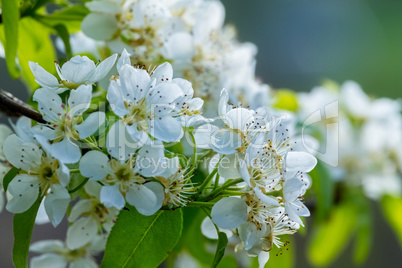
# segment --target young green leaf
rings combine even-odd
[[[20,1],[16,0],[0,0],[1,5],[2,9],[2,18],[4,27],[5,41],[5,55],[7,67],[10,75],[14,79],[18,78],[20,73],[19,69],[16,64],[16,60],[18,44],[19,26],[19,16],[20,18],[19,9],[19,5]]]
[[[13,257],[12,255],[14,266],[17,268],[23,268],[28,267],[28,255],[30,243],[32,232],[34,226],[37,213],[42,198],[38,197],[36,201],[26,212],[20,213],[14,215],[13,226],[14,240],[13,253]]]
[[[395,232],[398,238],[401,245],[402,245],[402,214],[399,212],[402,211],[402,199],[400,198],[395,197],[391,196],[384,196],[381,201],[382,208],[383,214],[384,212],[385,217]]]
[[[356,213],[353,205],[348,202],[344,202],[336,207],[334,207],[328,219],[317,226],[313,228],[314,232],[309,242],[308,251],[308,257],[314,266],[325,266],[332,262],[346,247],[348,243],[352,238],[356,220]]]
[[[65,48],[66,56],[67,58],[71,58],[72,56],[72,52],[70,42],[70,36],[68,31],[65,25],[63,24],[58,24],[54,26],[54,28],[59,36],[62,40],[64,44]]]
[[[328,172],[325,167],[321,162],[318,162],[316,168],[309,173],[312,179],[312,186],[317,197],[317,201],[316,220],[320,221],[328,217],[329,213],[330,213],[333,201],[334,183]]]
[[[228,243],[228,239],[226,234],[222,232],[219,232],[218,235],[218,243],[215,255],[213,262],[211,266],[213,268],[217,267],[217,266],[223,257],[225,252],[226,247]]]
[[[3,187],[5,192],[6,192],[8,187],[9,183],[13,180],[20,170],[21,169],[15,168],[17,167],[12,167],[7,173],[4,177],[3,180]]]
[[[146,216],[139,214],[133,206],[127,205],[128,211],[122,209],[112,230],[107,242],[104,258],[100,267],[127,267],[148,268],[157,267],[168,255],[171,252],[181,236],[183,219],[181,210],[169,211],[165,211],[161,210],[151,216]]]
[[[364,262],[368,255],[371,247],[373,235],[373,221],[371,213],[370,203],[368,201],[366,197],[362,195],[355,195],[354,199],[356,206],[357,210],[356,229],[356,238],[354,256],[354,260],[357,264],[361,264]]]

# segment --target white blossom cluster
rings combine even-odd
[[[88,36],[96,40],[104,40],[106,45],[114,52],[118,53],[124,48],[133,55],[132,59],[134,64],[150,66],[150,64],[157,65],[165,61],[171,62],[175,71],[175,76],[184,78],[192,82],[196,97],[201,97],[207,102],[205,112],[213,111],[221,89],[226,88],[235,102],[239,101],[254,108],[268,104],[269,100],[269,87],[265,84],[260,83],[255,77],[255,71],[257,47],[251,43],[240,43],[236,38],[234,27],[224,25],[225,11],[221,1],[198,0],[194,1],[178,0],[97,0],[85,3],[91,12],[82,22],[82,31]]]
[[[310,154],[298,149],[289,120],[279,117],[265,107],[254,110],[230,105],[228,91],[222,90],[218,107],[218,118],[204,118],[200,112],[204,100],[194,97],[193,83],[181,78],[173,78],[173,66],[166,62],[151,70],[132,66],[129,53],[124,49],[119,59],[114,54],[97,65],[85,56],[76,56],[62,65],[56,64],[59,78],[55,77],[35,63],[30,63],[31,70],[41,88],[34,92],[33,100],[38,103],[38,110],[47,124],[33,123],[27,117],[20,118],[14,127],[15,134],[5,126],[1,127],[1,169],[3,175],[13,167],[18,169],[18,173],[8,184],[6,209],[13,213],[20,213],[29,209],[39,197],[42,201],[42,211],[53,225],[57,226],[67,214],[70,224],[65,242],[50,240],[35,243],[30,250],[43,254],[31,259],[31,267],[40,267],[50,263],[63,267],[69,264],[73,267],[97,267],[92,256],[104,249],[106,239],[116,219],[118,212],[128,204],[144,215],[152,215],[159,210],[184,207],[193,203],[212,205],[211,219],[220,228],[238,235],[241,241],[236,250],[245,250],[251,256],[258,256],[262,268],[266,263],[272,246],[282,247],[284,243],[280,241],[278,235],[295,233],[303,223],[300,217],[310,216],[302,198],[311,183],[307,173],[316,166],[316,158]],[[210,161],[211,171],[199,186],[192,182],[193,173],[197,165],[197,148],[217,153]],[[93,84],[105,77],[116,63],[117,74],[111,77],[106,96],[108,107],[105,112],[95,108],[99,106],[94,102]],[[193,157],[182,163],[182,155],[170,153],[168,145],[175,142],[183,142],[188,135],[192,136]],[[76,179],[78,175],[81,179],[77,187]]]
[[[310,93],[301,93],[298,97],[299,108],[298,115],[301,122],[324,107],[327,114],[329,114],[330,120],[322,120],[321,124],[315,124],[311,127],[319,134],[322,148],[331,143],[339,144],[338,157],[338,163],[329,169],[333,178],[353,187],[361,187],[366,195],[375,200],[387,194],[398,196],[402,196],[402,182],[401,178],[402,168],[402,105],[400,101],[387,98],[372,98],[366,95],[359,85],[352,81],[347,81],[339,88],[331,83],[315,88]],[[339,131],[328,129],[328,124],[339,123]],[[333,159],[338,154],[327,154],[326,158],[331,163]]]

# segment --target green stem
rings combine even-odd
[[[80,189],[81,188],[88,182],[89,178],[85,178],[78,186],[73,189],[69,191],[69,193],[73,193]]]
[[[191,202],[187,204],[187,206],[192,207],[192,206],[195,207],[209,207],[214,205],[216,203],[212,202],[205,202],[193,201],[195,202]]]
[[[198,193],[203,193],[201,192],[205,189],[204,188],[208,186],[210,182],[217,172],[218,171],[218,167],[220,162],[223,158],[226,155],[223,155],[219,160],[214,169],[207,177],[201,185],[198,190]]]
[[[237,184],[244,181],[242,180],[244,179],[238,179],[234,180],[229,180],[224,184],[220,187],[216,189],[207,195],[199,199],[200,201],[209,200],[213,199],[213,198],[221,192],[225,190],[231,186]]]
[[[218,173],[215,178],[215,182],[213,190],[214,188],[214,190],[218,188],[219,186],[219,180],[220,176]]]
[[[70,173],[78,173],[81,171],[78,169],[70,169]]]

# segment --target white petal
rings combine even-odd
[[[110,14],[103,14],[91,13],[85,17],[81,24],[81,30],[88,36],[96,40],[105,40],[112,39],[113,36],[118,29],[118,22],[114,15]]]
[[[104,123],[105,125],[106,117],[106,116],[104,112],[93,112],[86,118],[84,122],[77,126],[76,125],[76,129],[79,133],[80,140],[81,139],[85,139],[90,136],[94,134]]]
[[[68,215],[68,220],[69,222],[73,222],[75,221],[84,213],[92,211],[92,200],[90,199],[84,199],[79,201],[72,207],[69,217]]]
[[[283,186],[283,192],[285,200],[289,202],[293,202],[295,199],[299,197],[302,191],[303,187],[305,183],[300,180],[301,179],[295,178],[291,178],[286,180]]]
[[[106,207],[111,208],[109,207],[114,207],[120,210],[124,207],[125,203],[124,196],[120,193],[119,186],[118,184],[111,186],[103,186],[101,190],[100,196],[100,200]]]
[[[70,264],[68,268],[98,268],[98,266],[94,261],[90,259],[85,258],[83,259],[76,260],[71,263]]]
[[[67,261],[61,256],[57,254],[52,253],[49,253],[34,257],[33,257],[30,262],[30,267],[33,268],[54,268],[56,267],[61,268],[65,268],[67,265]]]
[[[226,124],[231,128],[233,129],[237,129],[243,132],[247,130],[249,125],[251,125],[254,118],[254,117],[251,111],[247,109],[243,108],[236,108],[231,110],[226,114],[226,115],[224,119]]]
[[[85,177],[91,178],[89,179],[95,181],[96,181],[100,180],[104,178],[108,175],[110,171],[109,158],[103,153],[99,151],[91,151],[87,153],[81,158],[79,165],[80,173]]]
[[[244,243],[245,248],[243,249],[247,250],[251,249],[260,237],[257,236],[257,227],[254,223],[250,222],[247,222],[243,224],[238,228],[239,236],[239,237]]]
[[[297,214],[296,212],[296,208],[292,206],[289,202],[286,202],[285,205],[285,211],[289,218],[291,220],[299,224],[304,227],[304,225],[300,218]]]
[[[124,98],[133,100],[133,101],[137,102],[141,100],[147,94],[149,90],[149,86],[151,81],[149,75],[146,70],[140,69],[136,69],[130,65],[124,65],[119,69],[121,91]]]
[[[227,197],[229,198],[224,198],[218,201],[213,207],[211,212],[212,220],[217,225],[221,228],[228,229],[236,228],[247,221],[248,216],[247,213],[247,205],[242,199],[234,197]]]
[[[91,241],[96,235],[98,231],[98,227],[96,221],[91,217],[82,217],[75,222],[69,227],[67,231],[66,242],[68,248],[72,250],[77,249],[85,245]]]
[[[258,256],[259,268],[264,268],[269,259],[269,252],[261,251],[261,252]]]
[[[42,136],[48,140],[52,140],[56,139],[58,134],[56,130],[53,129],[46,125],[41,125],[39,124],[31,128],[31,130],[33,135],[37,135]]]
[[[113,54],[113,55],[107,58],[100,63],[96,68],[94,72],[87,82],[91,83],[95,83],[99,81],[105,77],[109,72],[111,70],[115,63],[117,58],[117,54]]]
[[[58,121],[60,116],[65,114],[65,109],[64,111],[62,100],[59,95],[52,90],[45,88],[41,88],[36,90],[32,97],[34,101],[38,102],[38,107],[39,111],[42,115],[44,120],[51,122],[55,122]]]
[[[50,223],[50,221],[45,209],[45,206],[44,201],[43,199],[39,207],[35,220],[35,224],[41,225],[44,224]],[[30,249],[31,251],[31,248]]]
[[[251,187],[251,176],[250,176],[246,162],[244,160],[240,159],[239,162],[239,171],[243,180],[247,183],[247,185]]]
[[[39,194],[39,179],[34,176],[24,174],[22,175],[18,175],[12,180],[8,186],[8,191],[12,196],[12,198],[8,200],[6,207],[7,210],[13,213],[21,213],[29,209],[32,205],[37,199]]]
[[[172,81],[173,73],[173,69],[171,64],[167,62],[165,62],[157,67],[152,74],[152,79],[154,79],[158,82],[157,83],[169,81]]]
[[[57,89],[59,87],[59,83],[56,77],[51,74],[48,72],[42,67],[37,63],[31,62],[29,62],[29,66],[32,72],[35,77],[35,81],[41,86],[47,88],[53,89]]]
[[[162,51],[166,58],[177,60],[186,60],[190,61],[193,57],[196,51],[196,48],[191,34],[183,32],[179,32],[170,36],[166,42],[164,42],[163,50]]]
[[[164,171],[160,176],[165,177],[163,178],[168,178],[178,172],[180,168],[180,162],[178,156],[171,158],[166,158],[166,169],[164,169]]]
[[[226,179],[236,179],[241,177],[241,176],[238,170],[238,156],[235,154],[234,154],[223,157],[219,164],[218,169],[218,171],[219,175]]]
[[[146,100],[149,105],[153,104],[155,104],[150,107],[158,111],[158,107],[163,107],[168,109],[170,104],[174,102],[176,102],[175,104],[179,106],[180,104],[180,100],[184,95],[180,86],[179,86],[175,83],[171,83],[161,82],[161,83],[156,85],[156,86],[149,90],[148,94],[146,96]]]
[[[312,170],[316,165],[317,163],[317,159],[312,155],[308,153],[304,152],[288,152],[286,158],[286,171],[288,172],[288,176],[292,176],[290,175],[299,172],[308,172]]]
[[[157,176],[163,173],[166,166],[166,159],[164,155],[164,149],[163,145],[161,141],[155,141],[149,145],[145,145],[138,151],[136,160],[135,171],[142,175],[147,177]]]
[[[3,152],[7,160],[14,166],[23,170],[27,171],[33,166],[37,166],[40,164],[42,153],[40,149],[34,144],[25,142],[14,134],[8,137],[5,141],[3,147]]]
[[[50,253],[55,251],[56,250],[64,250],[64,244],[62,241],[58,240],[41,240],[30,245],[29,251],[37,253]]]
[[[256,187],[255,189],[254,187],[254,191],[259,199],[265,203],[271,206],[279,206],[279,204],[277,200],[275,198],[268,196],[262,192],[259,188],[260,187]]]
[[[220,92],[220,97],[218,107],[218,115],[220,116],[224,116],[226,115],[228,111],[229,105],[228,106],[229,97],[228,93],[226,89],[222,89],[221,94]]]
[[[179,140],[183,137],[184,133],[181,122],[177,119],[172,117],[172,116],[167,115],[162,117],[156,118],[149,123],[150,127],[150,134],[157,139],[158,139],[165,142],[174,142]]]
[[[156,197],[156,201],[154,206],[152,208],[149,203],[144,206],[143,201],[144,199],[139,200],[140,202],[134,199],[132,200],[132,194],[137,194],[134,192],[132,192],[132,188],[129,189],[126,196],[127,202],[131,203],[130,202],[129,199],[134,202],[137,202],[135,206],[138,212],[146,216],[152,215],[160,209],[163,203],[165,197],[164,193],[164,189],[162,185],[160,183],[156,182],[150,182],[143,185],[141,186],[144,186],[148,189],[154,193],[151,196],[149,192],[147,197],[142,192],[143,198],[146,198],[146,202],[150,202],[151,201],[149,197],[153,198],[154,195]],[[140,196],[139,196],[135,198],[140,198]],[[129,194],[130,192],[130,196],[129,198]]]
[[[88,109],[90,105],[92,96],[92,85],[80,85],[77,89],[73,90],[71,90],[70,96],[68,100],[68,102],[70,110],[69,115],[72,116],[76,116],[80,115]]]
[[[130,56],[132,55],[128,53],[126,49],[123,49],[123,50],[119,59],[117,62],[117,70],[120,70],[121,67],[126,64],[131,65],[131,61]]]
[[[136,141],[132,139],[131,135],[127,132],[126,127],[123,122],[119,120],[115,123],[113,125],[110,129],[107,135],[107,139],[106,143],[109,154],[115,158],[121,160],[125,160],[132,156],[139,147],[143,145],[141,142]]]
[[[31,119],[24,116],[21,116],[17,121],[15,125],[13,123],[12,125],[14,132],[22,139],[27,142],[30,142],[35,143],[34,139],[33,138],[32,124]]]
[[[81,157],[81,151],[79,147],[75,144],[65,137],[62,141],[55,143],[53,143],[50,147],[51,149],[50,154],[57,159],[66,164],[75,163],[79,161]]]
[[[211,142],[210,146],[214,151],[218,153],[227,155],[235,153],[237,148],[241,147],[242,141],[240,135],[229,129],[221,129],[211,134],[213,135],[211,137]]]
[[[51,190],[45,198],[45,208],[50,220],[54,227],[55,227],[60,223],[64,216],[67,210],[68,206],[70,202],[70,196],[67,190],[59,184],[51,185]]]
[[[88,82],[89,79],[91,74],[95,69],[95,63],[87,57],[85,56],[81,56],[77,55],[72,58],[68,61],[64,63],[61,69],[62,76],[67,80],[73,82],[77,84]]]
[[[211,220],[209,217],[205,217],[201,224],[201,231],[204,236],[210,239],[218,240],[218,234],[213,222]]]
[[[57,176],[58,174],[60,184],[64,187],[65,187],[69,184],[70,180],[70,172],[69,168],[64,164],[65,163],[59,162],[59,167],[57,171]]]
[[[126,196],[126,200],[128,203],[145,211],[153,210],[156,204],[157,200],[156,196],[153,191],[149,189],[143,185],[137,184],[132,185],[127,191]]]
[[[109,85],[107,95],[107,99],[109,102],[112,111],[117,115],[121,117],[127,114],[128,112],[125,106],[124,102],[125,98],[122,95],[123,93],[117,81],[113,80],[112,80]]]
[[[211,139],[212,134],[220,129],[216,126],[211,124],[205,124],[196,128],[193,133],[195,139],[196,145],[197,148],[206,149],[210,149]]]

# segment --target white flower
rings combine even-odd
[[[60,78],[60,81],[54,76],[45,70],[44,68],[33,62],[29,62],[30,69],[35,77],[35,80],[41,87],[49,89],[59,94],[69,89],[77,89],[81,84],[90,85],[99,81],[106,76],[113,66],[117,58],[117,54],[114,54],[100,63],[97,67],[94,62],[85,56],[75,56],[65,63],[61,68],[57,62],[56,65],[56,69]]]
[[[85,246],[72,250],[66,247],[62,241],[58,240],[44,240],[33,243],[30,247],[30,251],[37,253],[41,253],[42,255],[33,257],[30,261],[30,267],[33,268],[54,267],[61,268],[97,268],[98,266],[93,257],[95,255],[104,250],[106,242],[106,236],[96,236]]]
[[[179,157],[175,157],[171,159],[166,159],[166,163],[167,167],[163,173],[158,177],[159,181],[165,186],[164,193],[165,195],[164,204],[167,204],[177,206],[185,206],[188,201],[186,195],[194,194],[195,190],[191,183],[189,183],[190,177],[186,174],[188,170],[180,168]]]
[[[49,89],[43,88],[36,90],[33,96],[33,100],[37,101],[39,110],[44,118],[48,123],[48,125],[39,125],[34,127],[33,130],[36,134],[44,137],[53,143],[48,145],[42,144],[55,157],[65,163],[74,163],[78,162],[81,156],[81,152],[79,148],[73,141],[85,139],[94,133],[105,121],[105,114],[102,112],[95,112],[89,115],[83,123],[82,120],[82,115],[90,106],[92,95],[91,85],[80,85],[77,89],[72,90],[67,105],[63,103],[61,98],[53,91]]]
[[[4,196],[3,181],[4,177],[12,167],[7,160],[3,152],[3,145],[8,136],[12,135],[12,130],[8,127],[6,125],[0,124],[0,213],[3,209],[4,205]]]
[[[142,176],[149,177],[156,177],[162,173],[165,159],[161,142],[155,142],[157,145],[146,145],[141,148],[136,155],[131,156],[128,161],[120,161],[116,159],[109,159],[106,155],[98,151],[91,151],[84,155],[80,162],[80,171],[82,175],[95,181],[102,180],[106,185],[102,187],[100,194],[100,201],[107,207],[114,207],[121,210],[125,205],[125,201],[134,206],[141,214],[148,215],[154,214],[162,205],[164,199],[163,186],[156,182],[149,182]]]
[[[119,78],[111,81],[108,91],[107,98],[114,113],[122,118],[112,126],[107,137],[107,144],[109,153],[114,157],[122,160],[127,159],[128,155],[149,141],[148,134],[159,140],[166,142],[172,142],[180,140],[183,135],[181,117],[190,114],[196,114],[196,110],[200,108],[202,104],[196,99],[191,99],[193,92],[191,85],[188,81],[181,79],[172,79],[173,70],[169,63],[165,63],[156,68],[150,77],[147,71],[135,68],[130,65],[123,63],[129,61],[124,59],[128,54],[123,52],[123,60],[117,64],[121,66],[119,70]]]
[[[283,194],[285,205],[285,209],[286,213],[291,220],[303,226],[303,223],[300,218],[301,216],[306,217],[311,215],[308,209],[300,199],[309,185],[309,181],[308,178],[303,178],[303,175],[300,175],[300,177],[289,178],[285,182],[283,186]]]
[[[218,153],[227,155],[235,153],[236,151],[243,152],[245,151],[247,147],[259,132],[269,131],[267,127],[269,124],[263,116],[256,115],[254,111],[243,108],[234,108],[228,104],[229,98],[227,91],[224,88],[221,92],[221,96],[219,102],[219,114],[226,127],[214,132],[211,138],[211,148]]]
[[[54,226],[58,225],[62,219],[66,211],[70,201],[70,196],[66,188],[70,180],[69,169],[61,162],[47,153],[42,151],[39,147],[34,144],[25,142],[14,134],[6,139],[3,148],[4,154],[9,162],[14,166],[22,170],[10,183],[8,187],[8,192],[11,196],[6,207],[10,212],[17,213],[23,212],[30,208],[33,203],[38,199],[39,195],[45,196],[45,208],[50,220]]]

